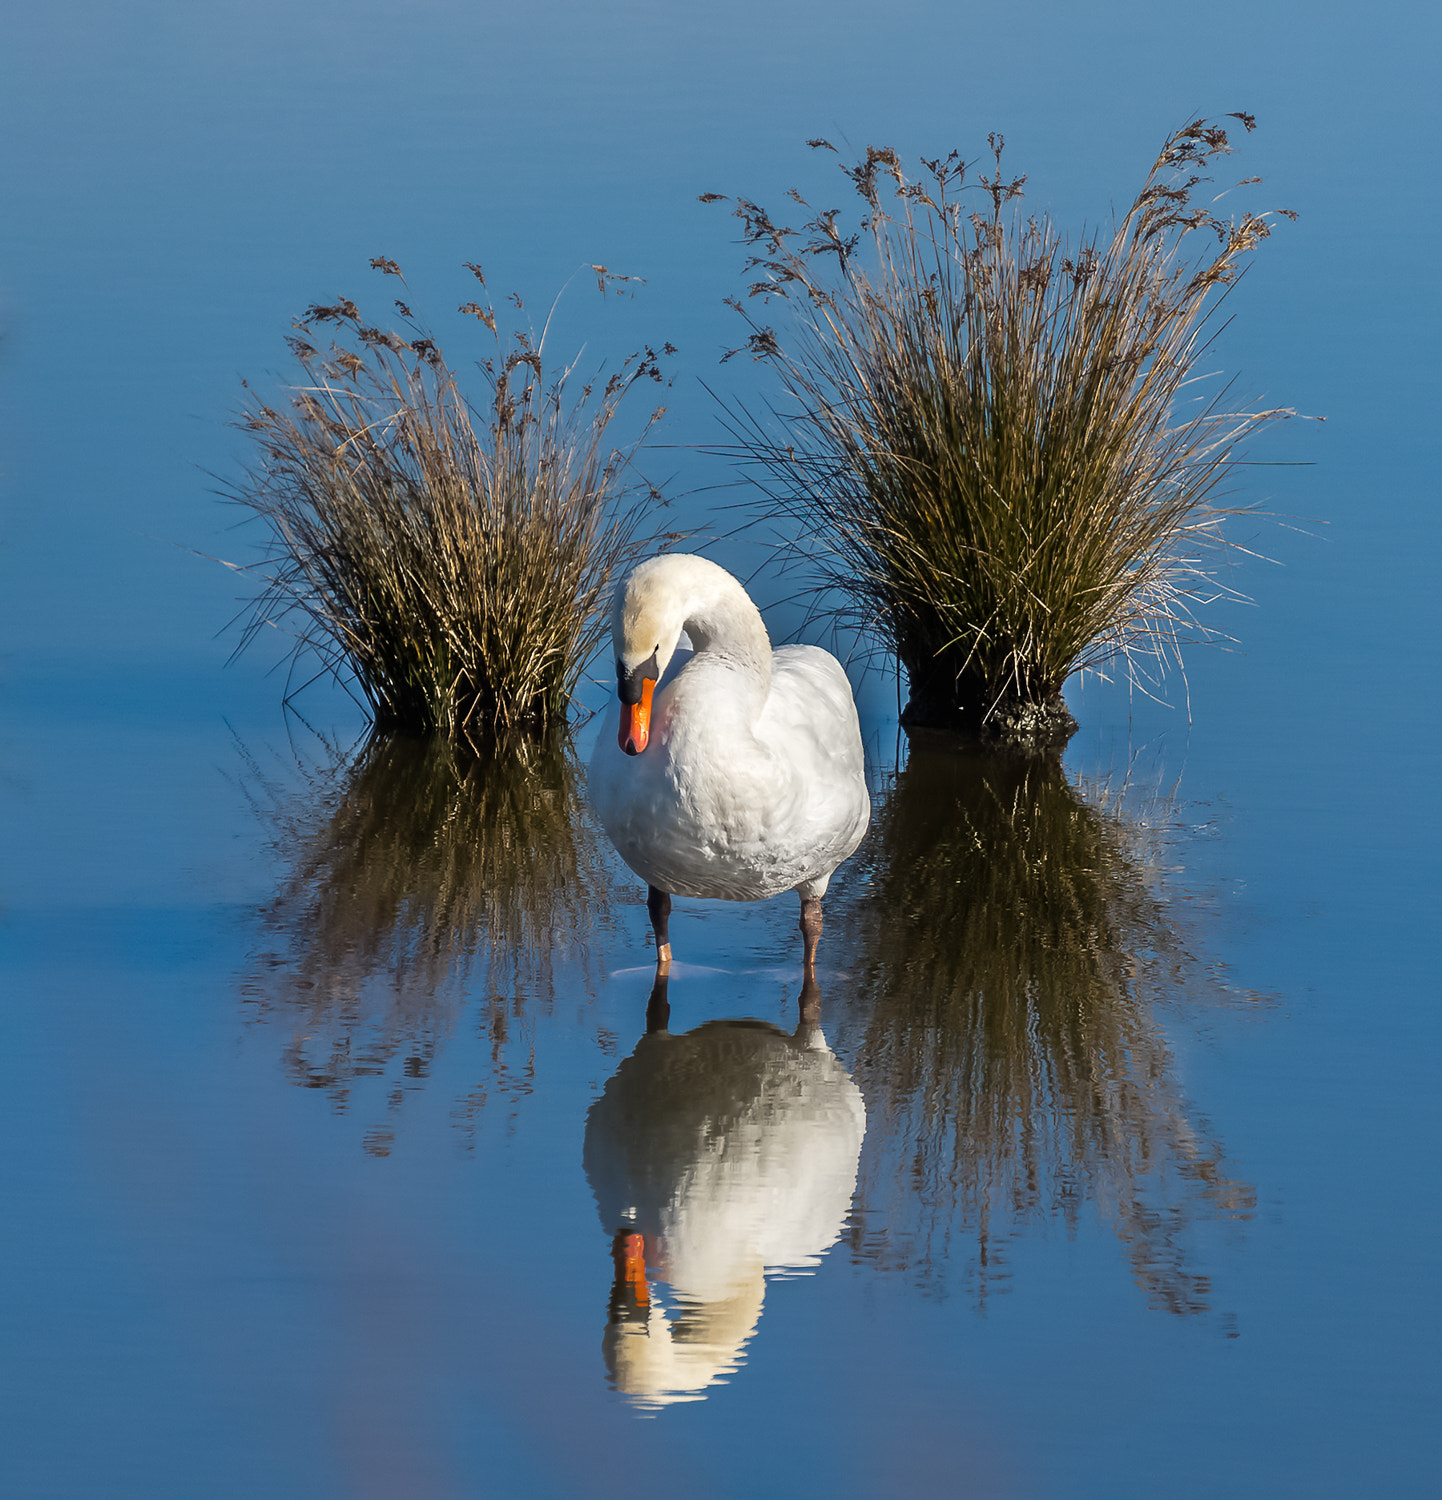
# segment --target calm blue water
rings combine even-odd
[[[659,5],[57,4],[7,18],[0,104],[0,1018],[5,1074],[0,1182],[0,1491],[17,1497],[386,1496],[1422,1495],[1435,1490],[1437,1293],[1437,605],[1435,12],[1225,4],[1174,18],[1147,5],[738,4],[693,16]],[[1237,648],[1194,651],[1169,709],[1092,681],[1067,691],[1082,726],[1060,776],[1021,783],[1004,768],[898,739],[894,684],[861,684],[877,803],[874,831],[829,896],[818,1028],[799,1024],[794,905],[677,908],[668,1034],[648,1036],[644,905],[588,821],[573,762],[538,763],[518,786],[399,747],[368,750],[349,701],[317,688],[288,720],[264,648],[226,667],[244,582],[199,553],[249,561],[255,540],[214,495],[246,453],[229,425],[246,377],[265,390],[287,375],[282,335],[308,302],[371,290],[370,256],[394,256],[440,332],[474,258],[537,314],[592,261],[647,280],[634,299],[601,301],[580,273],[559,303],[551,347],[596,360],[669,337],[677,376],[651,473],[670,480],[680,523],[726,534],[739,490],[702,384],[760,402],[764,376],[726,349],[741,256],[713,190],[770,202],[822,180],[805,138],[975,154],[1000,129],[1033,203],[1073,225],[1127,199],[1164,134],[1190,114],[1242,109],[1260,118],[1235,163],[1301,219],[1278,230],[1234,296],[1216,359],[1246,394],[1324,417],[1259,442],[1240,497],[1282,517],[1238,532],[1274,561],[1238,567],[1250,604],[1213,612]],[[670,1239],[668,1270],[638,1303],[613,1240],[625,1225]],[[779,639],[798,626],[787,583],[762,574],[755,590]],[[750,573],[761,550],[723,539],[714,555]]]

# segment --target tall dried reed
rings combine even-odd
[[[788,298],[794,316],[782,331],[760,324],[735,300],[753,330],[743,348],[774,363],[792,406],[783,436],[742,408],[731,413],[732,431],[774,502],[793,517],[824,575],[903,664],[911,687],[905,722],[1043,740],[1063,738],[1075,727],[1059,695],[1069,673],[1114,659],[1175,658],[1181,634],[1194,628],[1190,605],[1211,591],[1204,558],[1228,512],[1212,503],[1248,433],[1289,411],[1225,411],[1226,389],[1179,411],[1211,333],[1211,313],[1269,227],[1267,213],[1223,218],[1192,200],[1214,160],[1231,150],[1224,128],[1197,120],[1169,136],[1132,205],[1107,236],[1091,230],[1073,250],[1046,215],[1023,218],[1014,207],[1026,178],[1004,179],[1000,136],[989,137],[995,167],[976,176],[979,208],[967,209],[968,167],[957,154],[922,162],[922,177],[911,181],[894,150],[873,148],[845,173],[866,207],[860,233],[843,233],[837,209],[818,212],[795,231],[751,201],[737,200],[755,299]]]
[[[269,531],[263,590],[251,609],[242,644],[270,625],[292,630],[297,660],[313,652],[321,673],[352,674],[379,726],[452,735],[537,729],[561,722],[574,685],[599,640],[614,578],[637,556],[636,529],[655,491],[638,476],[632,462],[640,437],[617,449],[607,436],[624,394],[640,379],[661,380],[656,351],[646,347],[598,385],[574,386],[574,364],[547,378],[542,360],[546,334],[504,333],[492,308],[473,301],[460,308],[487,328],[495,349],[478,364],[487,392],[483,406],[472,406],[437,343],[400,299],[394,302],[403,333],[366,322],[356,304],[343,296],[331,305],[312,305],[287,340],[306,377],[280,406],[252,397],[240,423],[259,443],[260,458],[228,493],[263,520]],[[385,275],[401,276],[397,263],[381,257],[370,264]],[[317,327],[333,336],[325,349],[313,341]],[[597,267],[603,291],[614,276]]]

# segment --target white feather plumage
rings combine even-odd
[[[628,755],[617,745],[621,708],[615,703],[590,764],[590,798],[622,858],[649,885],[668,894],[753,901],[793,888],[804,898],[822,895],[833,871],[858,845],[870,820],[862,744],[854,700],[843,669],[832,655],[814,646],[787,646],[773,652],[758,612],[737,579],[704,558],[672,554],[640,564],[618,592],[613,629],[617,662],[628,671],[655,652],[661,675],[653,700],[649,744],[639,755]],[[697,648],[689,657],[675,648],[683,630]]]

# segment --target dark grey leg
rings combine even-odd
[[[800,928],[804,942],[804,971],[808,976],[814,973],[816,953],[823,927],[821,898],[816,896],[801,898]]]
[[[647,907],[655,936],[658,972],[665,974],[671,965],[671,948],[669,942],[669,917],[671,909],[671,896],[653,887],[648,887]]]

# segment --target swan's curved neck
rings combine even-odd
[[[741,587],[729,578],[722,578],[714,588],[701,592],[692,600],[683,627],[697,653],[713,653],[732,660],[758,682],[762,701],[769,694],[771,671],[771,644],[759,611]]]
[[[689,638],[698,662],[723,663],[744,680],[744,687],[731,698],[741,712],[759,713],[771,690],[771,644],[760,614],[739,581],[715,563],[696,555],[666,554],[637,565],[618,593],[612,624],[618,673],[623,693],[637,674],[663,676],[683,630]]]

